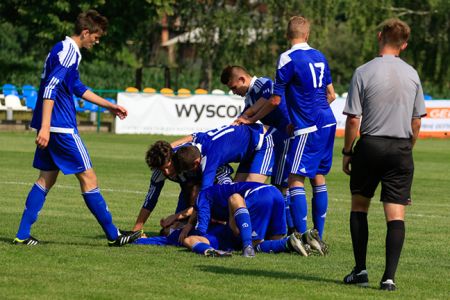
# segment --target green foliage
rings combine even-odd
[[[98,0],[68,1],[5,0],[0,2],[0,36],[2,43],[0,50],[0,82],[29,83],[37,85],[44,58],[53,44],[72,32],[73,22],[79,13],[89,8],[94,8],[109,18],[108,33],[93,51],[83,51],[82,79],[99,88],[120,88],[134,84],[136,70],[143,68],[143,86],[164,86],[164,78],[161,69],[154,68],[168,65],[171,69],[172,87],[186,87],[194,89],[200,86],[210,89],[224,87],[218,80],[224,66],[231,64],[243,64],[252,74],[274,77],[278,55],[290,47],[285,37],[286,25],[292,15],[304,15],[312,21],[312,29],[309,42],[313,47],[323,51],[328,58],[337,92],[345,92],[355,68],[377,55],[376,33],[381,22],[388,17],[399,17],[411,26],[412,33],[408,48],[401,56],[418,70],[426,92],[436,97],[448,97],[450,88],[449,73],[449,18],[450,2],[445,0],[408,1],[404,0],[360,1],[353,0],[288,1],[257,1],[239,0],[235,1],[183,0],[130,0],[126,1]],[[167,26],[173,37],[191,31],[200,33],[192,43],[180,43],[174,46],[175,61],[169,61],[167,48],[160,47],[163,26]]]

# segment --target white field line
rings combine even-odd
[[[132,190],[120,189],[100,188],[101,191],[120,193],[132,194],[145,195],[147,194],[147,191],[140,191]],[[12,185],[25,185],[30,187],[34,184],[31,182],[2,182],[0,186],[3,184]],[[80,189],[78,185],[71,186],[55,184],[53,188],[70,189],[74,190],[78,190]],[[174,197],[178,196],[178,194],[174,193],[165,193],[166,196],[174,196]]]

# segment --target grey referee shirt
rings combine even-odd
[[[391,55],[385,55],[376,58],[357,68],[352,79],[343,113],[347,115],[362,116],[360,131],[361,135],[384,136],[402,138],[412,138],[411,118],[419,118],[426,115],[426,111],[421,83],[418,75],[415,69],[398,57]]]

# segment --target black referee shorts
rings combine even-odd
[[[372,198],[379,183],[381,181],[382,187],[380,201],[408,205],[411,201],[411,190],[414,168],[412,153],[412,144],[410,139],[370,136],[362,136],[358,141],[355,147],[351,163],[350,189],[352,194],[359,194],[368,198]]]

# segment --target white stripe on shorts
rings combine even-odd
[[[305,134],[300,136],[299,138],[299,142],[296,150],[293,164],[290,172],[296,174],[301,162],[301,160],[306,143],[308,135],[308,133]]]
[[[80,137],[76,134],[75,133],[71,135],[74,139],[78,149],[82,157],[84,164],[86,170],[92,168],[87,152],[82,142]]]

